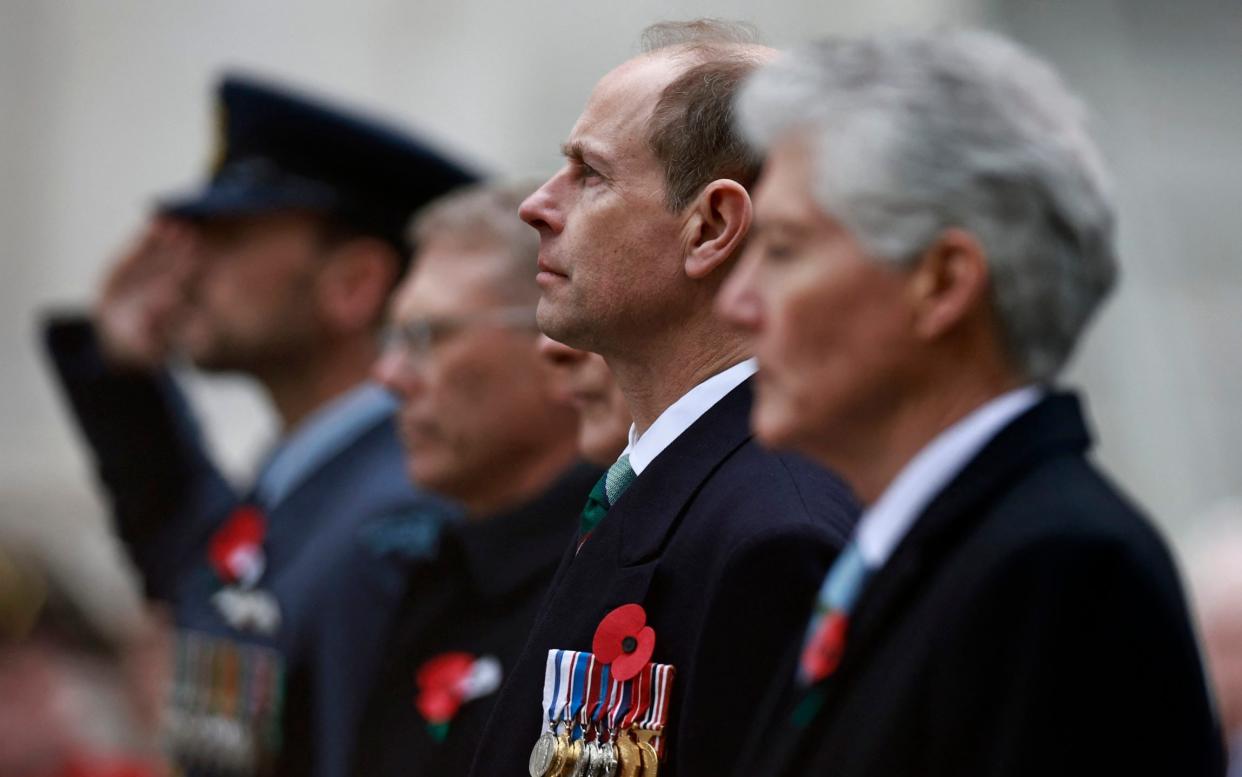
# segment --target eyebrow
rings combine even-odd
[[[587,165],[605,172],[608,167],[608,162],[599,152],[588,148],[579,140],[564,142],[561,147],[561,152],[569,161]],[[589,163],[586,158],[589,154],[591,158]]]

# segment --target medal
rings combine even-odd
[[[561,773],[564,767],[567,745],[557,734],[559,722],[569,704],[570,676],[574,654],[570,651],[550,650],[545,665],[545,678],[543,696],[543,707],[549,728],[537,740],[528,761],[528,770],[531,777],[552,777]]]
[[[577,740],[575,741],[568,741],[564,750],[564,762],[560,770],[554,774],[558,777],[571,777],[576,774],[579,762],[582,758],[583,752],[582,748],[583,740]]]
[[[631,700],[629,708],[621,717],[619,725],[614,729],[613,737],[618,759],[617,777],[640,777],[642,770],[642,762],[637,740],[633,736],[631,729],[637,719],[645,717],[651,700],[651,672],[644,671],[625,683],[631,687]]]
[[[618,767],[617,771],[618,777],[639,777],[642,771],[641,754],[637,743],[629,730],[624,730],[617,733],[613,740],[618,754]]]
[[[528,765],[529,774],[533,777],[544,777],[551,771],[556,753],[556,735],[550,731],[542,733],[532,750]]]
[[[645,714],[637,721],[634,733],[640,744],[646,744],[658,759],[663,759],[666,738],[663,734],[668,718],[671,688],[675,673],[674,667],[666,664],[651,664],[645,672],[650,674],[651,682],[651,702]]]

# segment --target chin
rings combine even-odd
[[[550,338],[570,347],[585,350],[593,350],[585,343],[587,339],[582,321],[575,318],[573,309],[567,303],[553,302],[545,293],[541,298],[537,308],[536,321],[539,330]]]

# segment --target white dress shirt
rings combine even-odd
[[[758,367],[756,360],[752,358],[741,362],[701,382],[664,410],[656,420],[641,436],[637,435],[636,428],[632,423],[629,433],[629,442],[623,454],[629,454],[629,463],[636,476],[641,475],[645,468],[666,448],[713,406],[757,371]]]
[[[906,464],[877,500],[863,512],[855,531],[854,540],[864,560],[871,569],[877,569],[884,564],[918,517],[947,485],[1005,426],[1037,403],[1045,393],[1043,389],[1032,385],[1013,390],[987,402],[939,434]]]

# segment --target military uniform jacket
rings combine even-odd
[[[437,777],[466,774],[502,681],[517,660],[541,601],[564,550],[576,533],[578,514],[601,470],[581,463],[564,474],[537,498],[508,512],[481,520],[458,522],[443,533],[438,557],[412,566],[407,589],[394,623],[363,719],[351,773],[360,777]],[[463,696],[453,689],[443,701],[435,696],[472,667],[480,683]],[[319,777],[340,777],[320,768]]]
[[[1083,456],[1090,440],[1075,397],[1053,394],[1005,427],[925,509],[885,565],[872,575],[851,615],[842,658],[835,672],[809,693],[795,684],[796,653],[791,652],[778,676],[786,681],[765,715],[767,726],[756,731],[737,776],[824,775],[843,777],[914,775],[921,777],[1128,775],[1203,777],[1220,774],[1220,744],[1205,688],[1204,677],[1178,579],[1163,542],[1144,519]]]
[[[851,496],[838,479],[800,457],[771,454],[752,439],[748,424],[752,397],[749,379],[724,397],[654,459],[614,505],[577,553],[567,550],[520,659],[513,668],[479,743],[479,752],[471,773],[477,777],[525,776],[532,745],[545,727],[541,704],[545,661],[549,649],[590,650],[596,626],[611,609],[632,602],[642,605],[657,636],[652,661],[674,665],[677,672],[671,695],[665,759],[659,774],[677,777],[717,777],[728,772],[738,756],[739,733],[754,724],[755,708],[771,678],[771,664],[788,644],[801,638],[807,609],[825,570],[850,533],[857,511]]]
[[[406,534],[432,548],[444,507],[415,491],[405,474],[404,455],[390,414],[358,432],[267,513],[266,567],[258,587],[272,594],[280,609],[280,627],[271,635],[233,628],[210,599],[223,585],[206,561],[209,540],[240,500],[204,452],[196,426],[180,392],[168,374],[118,373],[105,366],[90,323],[76,319],[52,320],[46,330],[46,343],[67,398],[94,456],[98,471],[112,504],[116,528],[141,574],[149,597],[171,603],[177,627],[277,649],[291,665],[302,660],[306,638],[325,633],[304,626],[317,616],[314,598],[315,581],[328,577],[347,578],[356,573],[348,564],[362,557],[351,552],[379,528],[396,522],[406,526]],[[341,676],[321,678],[321,685],[346,695],[354,687],[347,679],[376,647],[400,594],[399,579],[393,579],[336,628],[351,635],[350,643],[333,643],[337,659],[322,663],[323,671]],[[349,703],[347,699],[318,700],[329,706]]]

